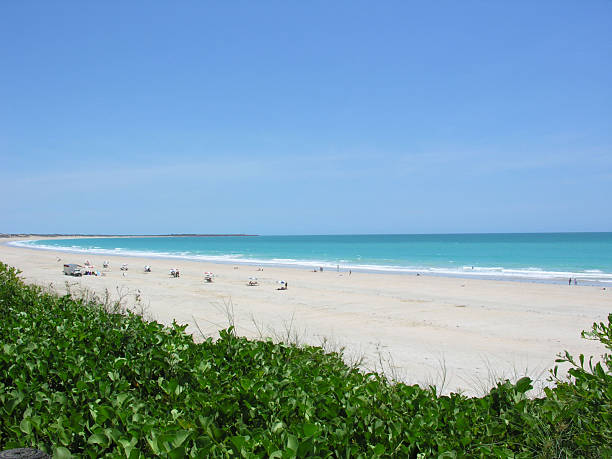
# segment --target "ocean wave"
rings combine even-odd
[[[173,252],[134,250],[117,247],[113,249],[105,249],[97,247],[61,246],[49,244],[42,241],[31,240],[27,241],[10,241],[8,245],[37,249],[96,255],[144,257],[179,260],[189,260],[193,261],[268,266],[283,266],[301,268],[335,270],[339,268],[343,271],[351,270],[355,271],[406,274],[418,274],[455,277],[490,279],[500,279],[554,282],[565,282],[570,278],[576,278],[579,282],[596,284],[603,283],[612,283],[612,273],[607,273],[597,269],[591,269],[580,271],[553,271],[531,266],[523,268],[506,268],[502,266],[456,266],[451,267],[429,266],[406,266],[394,264],[363,263],[359,260],[351,261],[344,259],[342,261],[318,259],[311,260],[291,258],[259,258],[238,253],[213,255],[214,254],[200,254],[187,251]],[[398,261],[394,260],[380,260],[385,261]]]
[[[483,272],[501,272],[505,269],[502,267],[488,267],[468,266],[463,266],[462,270],[466,271]]]

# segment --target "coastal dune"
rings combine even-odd
[[[348,362],[360,361],[362,369],[383,371],[389,376],[410,384],[435,385],[445,393],[460,391],[470,395],[482,394],[499,378],[515,379],[526,374],[544,385],[557,354],[567,349],[571,353],[599,356],[603,351],[601,344],[582,339],[579,332],[589,329],[593,322],[604,320],[612,309],[612,290],[599,287],[406,275],[331,271],[315,272],[306,269],[267,267],[261,272],[256,266],[221,264],[169,259],[86,255],[9,246],[6,239],[0,246],[0,261],[20,269],[26,282],[52,287],[59,292],[109,294],[133,309],[143,310],[152,319],[168,324],[175,320],[184,325],[198,339],[218,336],[218,330],[233,324],[238,334],[253,338],[264,337],[307,344],[323,345],[330,350],[343,350]],[[63,274],[63,263],[83,263],[87,258],[103,276],[68,277]],[[205,283],[202,277],[205,270],[215,273],[214,283]],[[174,267],[180,268],[180,277],[172,278],[168,271]],[[258,277],[259,286],[247,286],[249,277]],[[288,290],[279,290],[279,279],[287,282]],[[110,261],[110,269],[101,269],[104,258]],[[119,268],[125,262],[130,268],[125,274]],[[144,273],[144,265],[151,265],[151,273]]]

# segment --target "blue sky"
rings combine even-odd
[[[0,180],[4,194],[0,202],[0,232],[152,234],[169,232],[287,234],[580,231],[612,231],[612,1],[567,1],[361,2],[117,2],[1,2],[0,8]]]

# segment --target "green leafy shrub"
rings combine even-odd
[[[232,328],[220,332],[220,339],[196,343],[179,324],[166,327],[133,314],[114,314],[71,297],[53,295],[21,282],[15,269],[0,263],[0,444],[0,449],[31,446],[53,453],[57,457],[222,457],[411,457],[606,457],[611,455],[612,371],[610,356],[604,356],[604,364],[585,364],[582,356],[576,362],[568,353],[561,359],[572,364],[571,378],[546,391],[546,398],[531,400],[524,395],[531,387],[530,378],[500,383],[483,398],[470,398],[457,394],[439,396],[433,391],[403,384],[392,384],[376,373],[364,374],[345,365],[339,354],[327,354],[317,347],[299,347],[268,341],[251,341],[234,335]],[[586,337],[599,340],[610,349],[612,334],[612,313],[606,323],[596,324]]]

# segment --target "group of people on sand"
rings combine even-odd
[[[91,264],[89,260],[85,260],[84,265],[84,266],[81,270],[82,275],[86,275],[101,276],[102,274],[100,271],[96,270],[93,264]]]
[[[577,283],[577,278],[569,278],[568,283],[568,285],[571,285],[573,280],[573,284],[575,285],[579,285]]]
[[[93,265],[87,259],[84,263],[83,275],[94,275],[99,276],[103,274],[95,270]],[[179,268],[170,268],[170,276],[176,278],[180,277],[180,272]],[[288,290],[288,281],[279,281],[280,287],[276,290]],[[121,267],[122,274],[125,278],[128,267],[125,262]],[[213,273],[205,273],[205,280],[212,281]],[[249,278],[249,285],[258,285],[256,278]],[[144,265],[144,272],[148,273],[152,272],[150,265]],[[103,265],[104,268],[108,269],[110,265],[109,261],[104,260]],[[256,271],[263,271],[263,267],[258,267]],[[58,256],[58,261],[62,261],[61,260]],[[320,268],[321,272],[322,268]]]

